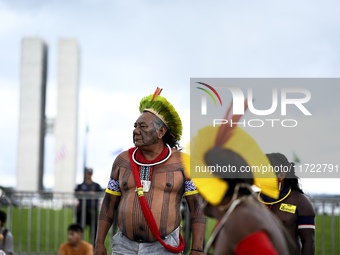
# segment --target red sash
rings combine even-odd
[[[144,196],[143,188],[141,184],[138,168],[137,164],[133,162],[132,155],[133,153],[136,148],[136,147],[128,149],[130,162],[136,185],[142,211],[143,211],[144,217],[151,231],[157,240],[169,251],[175,253],[180,253],[184,250],[184,246],[185,244],[183,239],[181,235],[181,233],[179,233],[179,239],[180,243],[178,247],[174,247],[165,243],[160,237],[161,233],[159,231],[158,227],[154,218],[151,210]]]
[[[266,232],[264,231],[258,231],[256,232],[251,234],[240,241],[235,250],[235,254],[238,255],[248,255],[246,254],[261,255],[265,254],[268,255],[278,255]]]

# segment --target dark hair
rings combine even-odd
[[[180,149],[179,142],[172,136],[168,130],[167,131],[163,137],[163,139],[164,143],[169,145],[172,148],[174,148],[178,150]]]
[[[167,130],[166,132],[164,136],[163,135],[163,140],[164,144],[168,144],[171,148],[174,148],[179,149],[179,143],[171,134],[167,128],[165,129]],[[159,117],[155,115],[154,119],[153,120],[154,125],[156,129],[157,130],[158,130],[163,126],[167,127],[166,126],[163,122]]]
[[[278,167],[282,170],[282,167],[287,167],[285,168],[289,170],[288,171],[281,171],[286,173],[286,175],[284,179],[284,186],[286,187],[290,187],[291,189],[301,193],[304,194],[304,193],[300,187],[299,182],[299,178],[296,176],[295,171],[295,163],[291,162],[288,161],[288,160],[283,154],[279,153],[269,153],[271,154],[266,154],[270,162],[273,167]],[[277,175],[279,173],[275,171]]]
[[[204,160],[207,166],[214,166],[218,165],[223,167],[224,166],[230,166],[240,169],[243,165],[243,167],[248,166],[247,162],[238,154],[229,149],[217,147],[214,147],[205,153]],[[251,172],[244,172],[242,173],[238,171],[232,172],[234,171],[230,171],[220,172],[216,171],[214,174],[219,178],[227,182],[229,187],[227,192],[224,196],[231,196],[234,192],[236,185],[240,183],[246,183],[251,185],[254,183],[253,176]],[[247,195],[252,193],[246,188],[240,188],[239,193],[243,195]]]
[[[77,224],[71,224],[70,226],[69,224],[68,231],[75,231],[73,232],[83,233],[83,229],[81,225]]]
[[[7,216],[5,212],[1,210],[0,211],[0,221],[4,224],[6,221]]]

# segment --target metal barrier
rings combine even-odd
[[[316,219],[316,231],[315,235],[316,243],[316,248],[317,254],[326,255],[331,255],[340,254],[340,196],[335,197],[319,196],[311,199],[314,208],[317,216]]]
[[[77,210],[78,212],[79,222],[86,230],[84,233],[84,239],[89,242],[94,242],[98,212],[104,195],[102,192],[92,193],[88,192],[80,193],[27,192],[9,191],[4,194],[0,195],[0,209],[7,212],[7,219],[6,226],[12,233],[14,237],[14,248],[15,254],[57,254],[60,244],[67,241],[67,229],[70,224],[77,222]],[[317,254],[326,255],[340,255],[340,198],[319,197],[311,199],[317,214],[316,223],[316,238]],[[189,247],[191,235],[189,213],[188,208],[184,199],[182,205],[182,217],[184,222],[183,235],[186,245],[184,254],[190,251]],[[116,231],[117,227],[112,227],[106,239],[105,244],[109,255],[111,252],[110,239]],[[87,219],[87,211],[93,210],[95,213],[90,215],[91,220]],[[86,227],[86,223],[91,225]]]
[[[89,193],[63,193],[41,192],[27,192],[7,191],[1,196],[0,203],[0,209],[5,211],[7,214],[6,228],[10,230],[14,237],[14,248],[15,254],[57,254],[60,244],[67,241],[67,229],[70,224],[78,222],[84,229],[84,239],[90,243],[94,244],[99,206],[104,196],[103,192]],[[108,253],[111,249],[109,239],[106,243]],[[87,218],[89,209],[94,212],[91,218]],[[80,212],[77,220],[77,211]],[[110,231],[110,237],[112,234],[112,227]],[[92,224],[87,227],[88,223]]]

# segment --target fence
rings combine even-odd
[[[98,213],[98,209],[104,196],[104,193],[63,193],[6,191],[6,194],[0,194],[0,209],[7,212],[7,219],[6,226],[12,233],[14,237],[14,248],[15,254],[57,254],[60,243],[67,241],[67,227],[78,220],[85,230],[84,239],[89,242],[94,242],[96,225]],[[316,254],[325,255],[340,255],[340,198],[319,197],[311,199],[317,214],[316,221]],[[184,252],[185,255],[189,250],[190,234],[189,215],[187,206],[184,199],[182,204],[183,226],[183,235],[186,245]],[[105,245],[109,255],[111,252],[110,239],[118,228],[113,225],[105,241]],[[87,211],[92,211],[91,221],[86,214]],[[207,226],[207,231],[211,230],[213,226]],[[91,225],[86,227],[86,223]],[[206,232],[206,237],[210,234]]]
[[[316,214],[316,248],[317,254],[326,255],[332,254],[330,255],[340,254],[340,197],[339,196],[335,197],[320,197],[312,198],[311,201],[315,210]]]

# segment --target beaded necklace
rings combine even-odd
[[[144,192],[148,192],[151,186],[151,183],[153,166],[160,164],[164,162],[170,158],[171,154],[171,147],[167,144],[166,143],[167,147],[164,147],[164,148],[160,155],[155,159],[151,161],[147,161],[144,157],[142,153],[138,150],[138,148],[135,149],[132,155],[132,159],[134,163],[138,165],[138,170],[142,186],[143,186],[143,190]],[[136,158],[136,153],[137,155],[138,161]],[[165,153],[167,153],[166,157]]]

